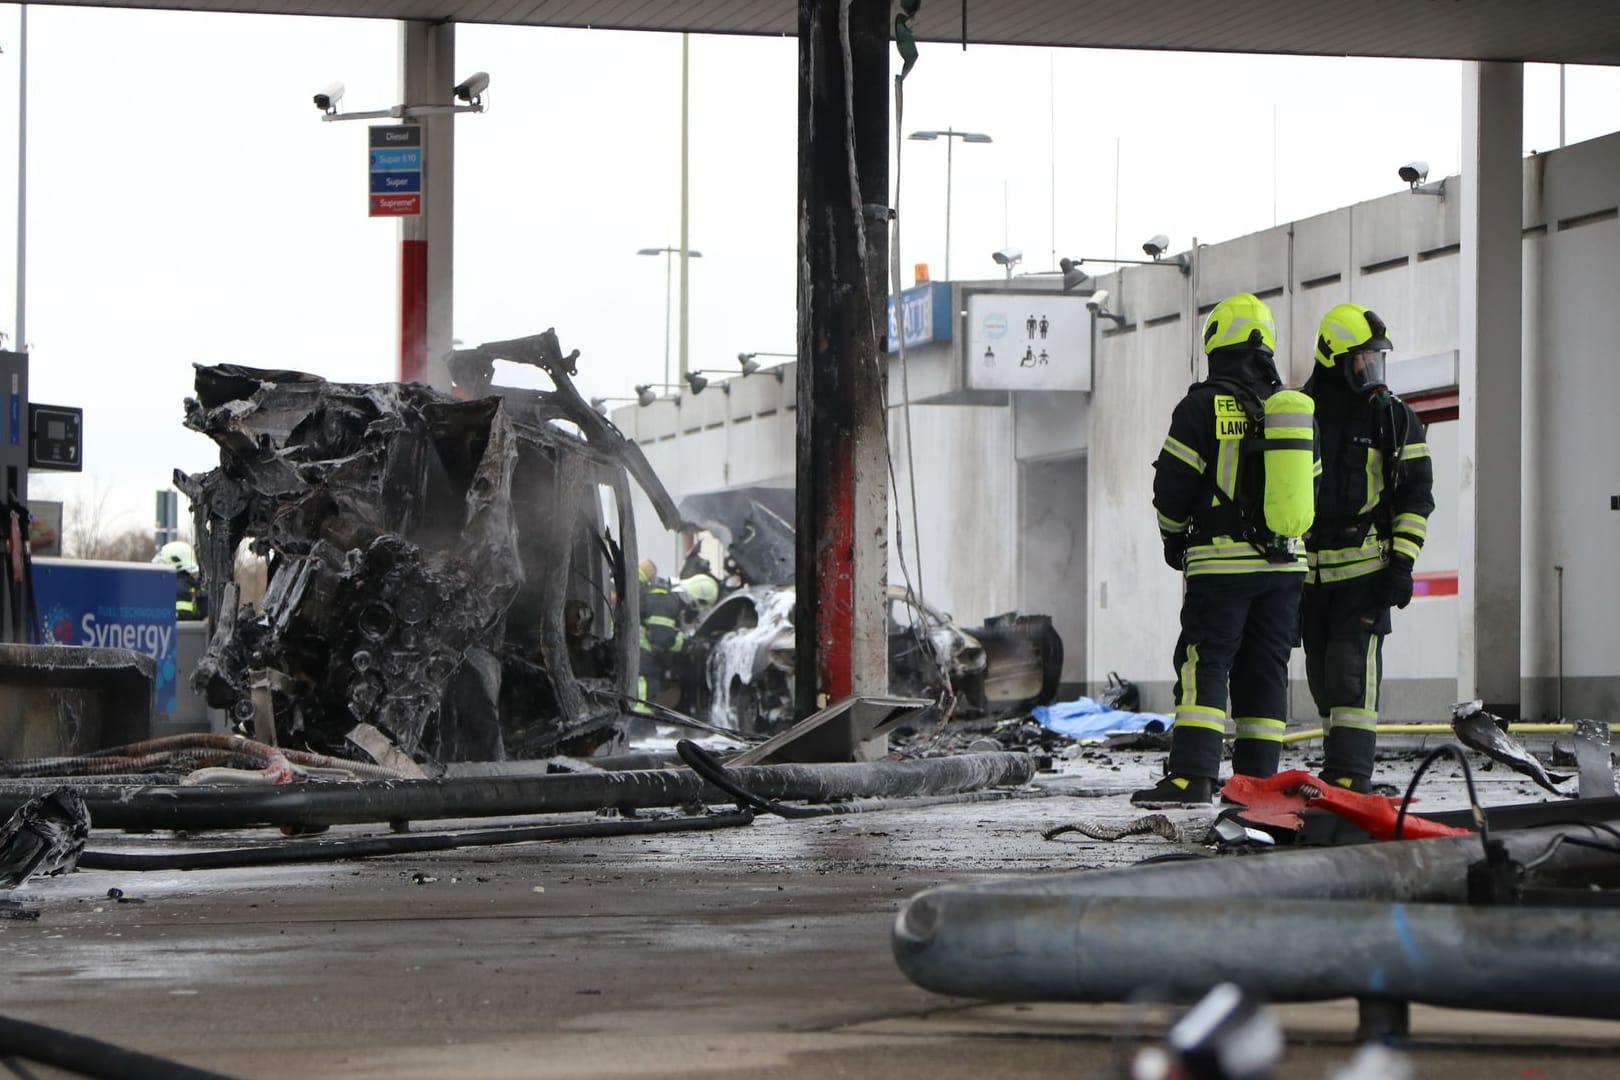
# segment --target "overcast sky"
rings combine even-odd
[[[28,336],[33,400],[85,408],[85,475],[31,477],[35,498],[104,492],[128,525],[145,525],[173,467],[200,472],[218,460],[211,443],[180,425],[194,362],[295,367],[340,380],[386,381],[395,371],[397,225],[366,216],[366,123],[321,124],[310,95],[335,79],[347,84],[344,109],[382,108],[397,102],[397,28],[392,22],[33,7],[29,16]],[[1009,244],[1024,251],[1023,271],[1051,270],[1055,255],[1138,257],[1143,238],[1167,232],[1175,250],[1237,236],[1399,189],[1396,166],[1421,157],[1435,179],[1458,170],[1461,69],[1454,63],[998,48],[926,44],[908,83],[900,132],[947,127],[990,134],[993,144],[954,146],[950,272],[956,279],[1000,275],[989,253]],[[489,113],[457,118],[455,335],[470,344],[556,328],[565,349],[579,348],[581,392],[614,397],[664,375],[665,263],[636,249],[678,244],[679,36],[461,25],[457,72],[490,71]],[[790,39],[692,38],[690,227],[692,367],[733,367],[738,351],[792,351],[795,338],[796,43]],[[936,280],[945,277],[945,143],[902,141],[902,266],[927,261]],[[15,10],[0,15],[0,329],[14,330]],[[1620,72],[1570,68],[1567,134],[1571,143],[1620,129]],[[1526,150],[1558,145],[1558,68],[1526,69]]]

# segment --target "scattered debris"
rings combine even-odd
[[[1454,705],[1452,729],[1464,745],[1534,780],[1539,786],[1556,795],[1565,795],[1555,786],[1569,781],[1569,775],[1548,772],[1538,759],[1519,742],[1507,733],[1505,721],[1485,710],[1480,700]]]
[[[83,800],[74,788],[62,787],[21,804],[0,830],[0,888],[15,889],[35,876],[56,876],[74,870],[90,832],[90,816]]]
[[[1578,772],[1578,792],[1581,799],[1614,797],[1618,794],[1612,757],[1610,728],[1607,722],[1592,720],[1576,720],[1572,734],[1575,762]]]
[[[29,898],[20,898],[0,897],[0,919],[17,920],[22,921],[37,920],[40,916],[42,909],[41,903],[37,900]]]
[[[1122,679],[1115,671],[1109,671],[1107,685],[1097,693],[1097,700],[1104,708],[1128,712],[1140,712],[1140,690],[1133,681]]]
[[[1184,838],[1177,826],[1165,814],[1150,814],[1125,824],[1114,825],[1085,822],[1076,822],[1045,829],[1041,834],[1044,839],[1049,840],[1070,832],[1075,832],[1095,840],[1115,841],[1125,837],[1140,835],[1156,835],[1173,842],[1179,842]]]
[[[336,753],[357,723],[374,725],[417,760],[497,760],[567,751],[587,753],[616,734],[623,700],[632,694],[638,641],[637,593],[625,576],[636,560],[629,477],[636,478],[668,528],[681,524],[674,506],[636,446],[586,403],[571,383],[577,353],[564,357],[553,331],[453,353],[450,368],[467,400],[417,384],[343,384],[300,372],[199,365],[185,424],[219,444],[221,466],[195,478],[177,472],[176,483],[192,501],[202,574],[220,613],[194,682],[210,701],[259,733],[262,741]],[[269,582],[261,607],[240,606],[231,571],[242,540],[270,559]],[[555,390],[518,390],[492,385],[495,360],[540,366]],[[609,505],[617,518],[617,537],[605,522]]]
[[[1245,823],[1297,832],[1303,827],[1302,813],[1307,808],[1324,810],[1358,825],[1378,840],[1392,840],[1402,799],[1366,794],[1359,794],[1331,784],[1304,770],[1289,770],[1264,779],[1235,774],[1221,790],[1221,798],[1246,808],[1239,816]],[[1469,830],[1433,822],[1408,813],[1402,823],[1402,839],[1415,839],[1467,835]]]
[[[949,616],[921,603],[905,587],[891,586],[886,591],[889,691],[894,696],[954,701],[948,711],[952,718],[1016,714],[1055,697],[1062,666],[1062,643],[1048,616],[1012,613],[988,618],[983,626],[963,628]],[[723,597],[692,630],[681,658],[688,669],[682,679],[684,710],[749,734],[768,734],[783,729],[793,718],[792,690],[796,659],[793,585],[746,588]]]

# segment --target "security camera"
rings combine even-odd
[[[480,104],[482,95],[488,88],[490,81],[489,73],[480,71],[475,73],[453,88],[455,96],[462,101],[472,104]]]
[[[994,252],[992,256],[994,261],[999,265],[1006,266],[1011,266],[1021,261],[1022,253],[1020,249],[1012,248],[1006,248]]]
[[[1429,163],[1422,161],[1415,161],[1401,166],[1398,170],[1398,175],[1401,180],[1412,185],[1416,185],[1425,181],[1429,170]]]
[[[1097,290],[1086,299],[1086,308],[1093,313],[1099,312],[1104,306],[1110,295],[1107,290]]]
[[[1170,246],[1169,236],[1162,234],[1157,234],[1143,244],[1143,251],[1155,260],[1159,259]]]
[[[344,95],[346,86],[340,82],[334,82],[324,88],[313,96],[314,105],[323,112],[329,114],[335,114],[338,106]]]

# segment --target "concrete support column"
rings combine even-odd
[[[886,363],[878,338],[886,324],[889,65],[889,3],[885,0],[852,0],[846,31],[841,30],[839,0],[799,0],[798,344],[796,621],[797,635],[796,707],[800,717],[814,710],[820,693],[832,701],[853,694],[887,693],[887,642],[883,596],[887,569],[885,432],[882,402]]]
[[[1521,446],[1523,383],[1521,304],[1523,69],[1520,63],[1476,62],[1463,65],[1461,195],[1459,499],[1459,699],[1482,698],[1493,711],[1517,717],[1521,700],[1521,529],[1523,498]]]
[[[421,381],[448,392],[451,384],[446,360],[452,341],[454,114],[413,118],[421,126],[424,166],[421,216],[401,218],[398,378],[402,381]],[[453,104],[455,28],[452,22],[400,22],[401,101],[408,106]]]

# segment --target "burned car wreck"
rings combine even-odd
[[[888,586],[885,596],[890,693],[898,696],[936,699],[945,718],[1011,715],[1056,699],[1063,662],[1063,644],[1049,616],[1012,613],[987,619],[983,626],[965,628],[921,601],[901,586]],[[685,649],[682,707],[720,726],[734,726],[748,734],[770,734],[787,726],[793,718],[792,686],[796,663],[795,590],[791,585],[745,588],[723,597],[695,626]]]
[[[343,384],[300,372],[199,365],[185,424],[219,444],[221,465],[197,477],[176,473],[176,483],[192,502],[199,561],[218,614],[194,682],[211,704],[283,744],[335,751],[356,728],[377,730],[420,763],[588,753],[614,738],[634,686],[639,618],[637,589],[626,586],[626,568],[637,560],[629,481],[638,481],[668,528],[679,525],[675,507],[637,447],[583,400],[572,383],[577,353],[564,357],[554,331],[459,351],[449,358],[457,396],[416,384]],[[243,605],[232,567],[243,540],[270,562],[268,586],[259,605]],[[540,367],[554,390],[518,390],[492,385],[496,360]]]

